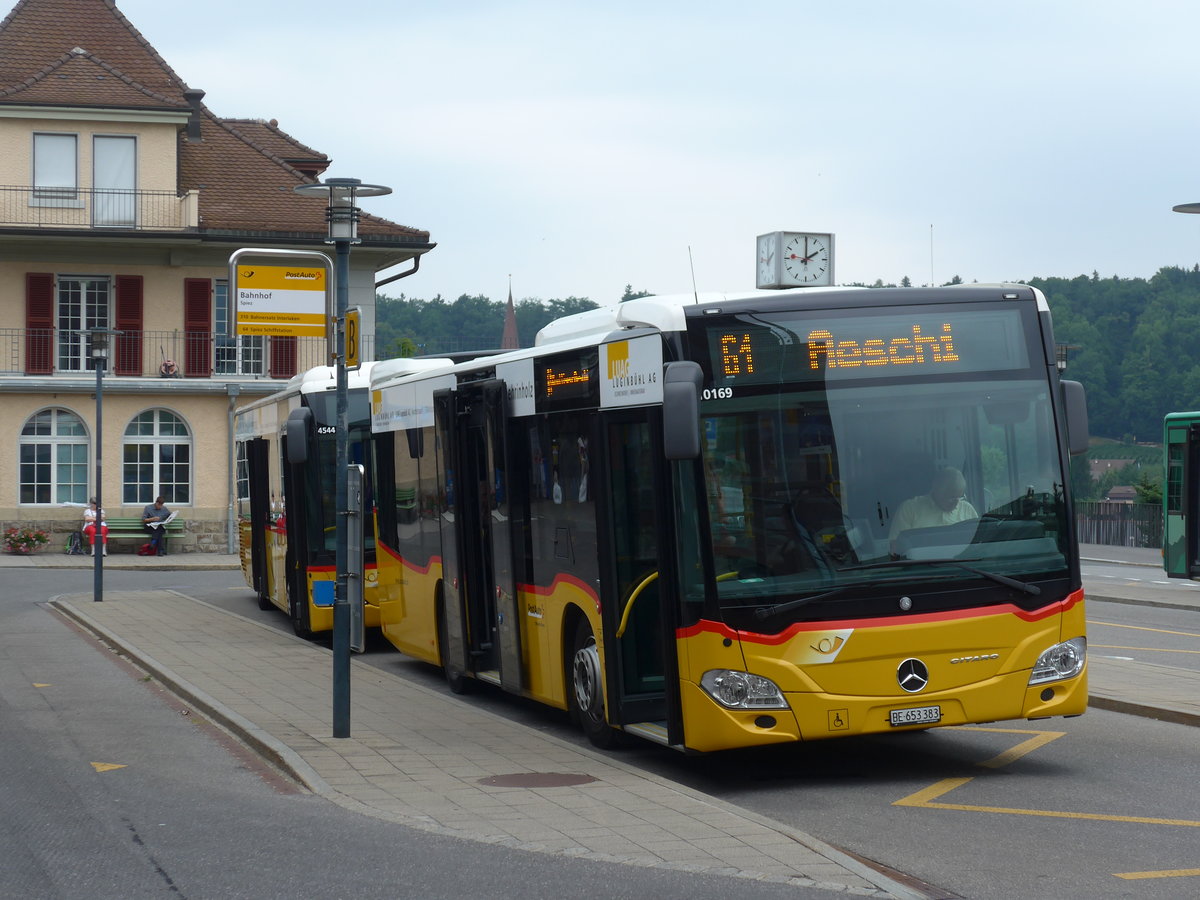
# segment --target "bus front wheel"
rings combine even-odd
[[[611,749],[617,746],[620,733],[607,724],[604,705],[603,677],[597,645],[590,625],[586,619],[581,618],[577,624],[573,646],[568,683],[570,711],[592,744],[602,749]]]

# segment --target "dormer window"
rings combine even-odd
[[[35,133],[33,137],[33,193],[30,205],[39,206],[78,206],[78,140],[75,134]]]

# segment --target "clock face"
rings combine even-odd
[[[829,235],[817,234],[793,234],[784,243],[782,255],[783,268],[782,273],[785,280],[791,283],[801,285],[826,285],[831,283],[832,269],[831,239]]]
[[[757,276],[756,283],[759,288],[776,284],[776,273],[777,269],[776,262],[777,253],[774,235],[766,235],[758,237],[757,266]]]

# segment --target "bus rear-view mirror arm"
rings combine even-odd
[[[663,431],[665,457],[670,460],[696,459],[700,454],[700,419],[699,406],[703,374],[699,364],[691,361],[668,362],[664,367],[663,396]]]
[[[307,407],[298,407],[289,414],[285,427],[284,437],[286,441],[286,457],[289,464],[296,465],[304,465],[308,460],[308,429],[312,419],[312,410]]]
[[[1089,446],[1088,421],[1084,387],[1080,382],[1064,380],[1060,383],[1067,426],[1068,448],[1070,455],[1075,456],[1085,453]]]

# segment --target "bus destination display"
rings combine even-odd
[[[706,327],[713,384],[725,386],[781,380],[839,380],[922,374],[945,374],[1022,369],[1029,365],[1019,310],[955,310],[939,314],[850,316],[828,319],[771,317],[760,315],[745,316]]]
[[[535,388],[539,409],[561,409],[580,408],[599,405],[598,352],[594,348],[583,351],[543,359],[535,371]]]

